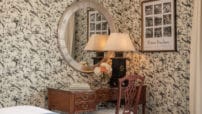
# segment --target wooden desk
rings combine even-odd
[[[96,105],[101,102],[115,100],[117,99],[118,92],[118,88],[110,88],[100,89],[88,91],[77,91],[63,90],[48,88],[48,106],[50,110],[57,110],[61,111],[66,112],[69,114],[72,114],[80,112],[84,112],[95,111],[96,109]],[[146,96],[146,86],[143,86],[142,90],[142,94],[140,99],[139,104],[142,104],[143,114],[145,114]]]

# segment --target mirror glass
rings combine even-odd
[[[93,64],[93,60],[92,58],[96,56],[96,52],[92,52],[92,51],[89,52],[85,50],[84,49],[91,36],[94,34],[108,35],[110,31],[110,28],[108,27],[108,23],[106,19],[100,12],[89,7],[81,9],[80,9],[75,12],[70,18],[68,22],[67,27],[66,38],[65,38],[67,46],[68,46],[67,49],[69,53],[74,60],[79,63],[85,63],[92,66]]]
[[[106,9],[99,4],[91,0],[82,0],[82,1],[72,4],[70,8],[68,8],[61,18],[58,29],[58,33],[59,37],[58,39],[61,52],[64,58],[68,63],[71,66],[75,69],[82,72],[92,72],[94,67],[93,60],[92,58],[96,56],[96,52],[88,51],[84,50],[85,47],[91,36],[94,34],[109,35],[110,31],[115,33],[114,28],[114,24],[112,23],[112,19],[111,17],[106,10]]]

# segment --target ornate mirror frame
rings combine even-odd
[[[105,8],[101,5],[93,0],[84,0],[73,3],[69,8],[67,8],[60,19],[58,27],[58,42],[59,48],[63,57],[68,64],[73,68],[78,71],[85,73],[92,73],[93,71],[93,66],[89,66],[89,68],[83,68],[83,66],[73,59],[69,53],[67,49],[67,43],[65,41],[66,36],[65,33],[67,25],[69,20],[72,15],[73,14],[80,9],[89,7],[94,9],[100,12],[105,17],[108,22],[109,26],[111,32],[115,32],[116,31],[115,26],[114,24],[111,16]]]

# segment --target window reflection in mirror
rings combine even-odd
[[[86,65],[86,64],[92,66],[93,64],[93,60],[92,58],[96,56],[96,52],[92,52],[84,51],[84,49],[91,35],[96,34],[103,34],[107,35],[109,34],[109,30],[108,23],[106,19],[102,14],[97,11],[92,9],[93,8],[85,8],[77,11],[73,14],[69,20],[67,25],[66,38],[67,49],[72,58],[76,61],[81,64]]]

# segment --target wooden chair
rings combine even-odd
[[[144,82],[144,77],[137,75],[129,75],[119,79],[119,90],[117,102],[116,109],[104,109],[89,113],[92,114],[137,114],[139,101],[141,94],[142,87]],[[124,98],[125,103],[123,108],[120,108],[122,98]],[[126,87],[122,87],[123,83],[125,83],[127,80],[128,84]]]

